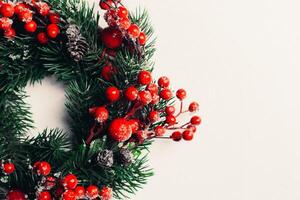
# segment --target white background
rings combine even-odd
[[[300,200],[300,194],[300,115],[300,78],[300,4],[298,0],[183,0],[128,0],[123,2],[133,9],[140,5],[148,9],[158,38],[157,47],[155,76],[166,75],[172,79],[174,88],[186,88],[189,92],[189,99],[200,101],[203,124],[193,142],[176,143],[165,141],[155,142],[150,155],[150,164],[155,170],[156,174],[143,189],[132,199],[137,200],[169,199],[178,200]],[[31,104],[38,131],[46,128],[64,127],[63,118],[65,111],[63,106],[64,100],[63,87],[52,80],[45,80],[43,86],[28,87],[28,91],[31,96],[28,100]]]

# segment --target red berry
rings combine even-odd
[[[60,21],[60,16],[56,13],[52,13],[49,15],[49,19],[52,24],[58,24]]]
[[[18,15],[19,19],[23,22],[27,22],[32,21],[33,17],[32,11],[28,9],[25,9],[21,11]]]
[[[128,99],[126,100],[132,101],[136,100],[138,97],[138,95],[139,91],[133,86],[132,86],[128,88],[127,89],[125,92],[125,97]]]
[[[3,171],[7,174],[12,174],[15,170],[15,165],[13,163],[9,162],[8,162],[4,164],[3,167]]]
[[[101,191],[100,192],[101,200],[110,200],[112,197],[113,196],[112,189],[108,187],[103,187]]]
[[[6,196],[6,200],[26,200],[25,194],[17,190],[12,190],[8,192]]]
[[[156,94],[152,94],[152,101],[150,102],[152,105],[156,105],[159,101],[159,96]]]
[[[39,34],[38,32],[37,39],[40,44],[47,44],[48,42],[48,38],[46,33],[42,32],[40,32]]]
[[[120,96],[120,92],[118,88],[111,86],[112,87],[108,87],[106,90],[106,97],[110,102],[114,102],[118,100],[119,100]]]
[[[150,72],[148,71],[143,71],[145,70],[141,71],[140,71],[138,76],[138,80],[140,84],[145,85],[149,85],[152,81],[152,76]]]
[[[177,142],[181,140],[182,139],[182,135],[181,132],[177,131],[175,132],[173,132],[171,136],[172,139]]]
[[[64,185],[69,189],[75,189],[78,183],[78,180],[76,176],[72,174],[67,174],[69,175],[65,176],[64,181]]]
[[[46,178],[45,187],[45,188],[50,189],[52,189],[55,185],[56,187],[56,178],[50,176]]]
[[[85,194],[85,188],[82,186],[77,186],[74,191],[75,193],[75,195],[77,199],[81,199],[84,198]]]
[[[148,91],[140,91],[139,94],[139,99],[142,104],[147,105],[152,101],[152,96],[150,92]]]
[[[7,30],[11,29],[13,21],[10,19],[6,17],[2,17],[1,19],[0,17],[0,28],[4,30],[4,31]]]
[[[109,117],[109,113],[107,109],[104,107],[98,107],[97,109],[96,107],[95,113],[95,117],[98,122],[101,123],[105,122]]]
[[[167,106],[165,109],[166,114],[169,115],[173,115],[176,111],[175,107],[173,106]]]
[[[192,117],[190,122],[191,122],[192,125],[200,125],[201,123],[201,118],[199,116],[195,116],[193,117]]]
[[[177,121],[176,117],[173,115],[167,115],[166,118],[165,122],[170,125],[175,125]]]
[[[123,36],[121,31],[117,29],[109,27],[107,28],[106,28],[102,31],[101,36],[102,41],[107,48],[114,49],[119,48],[122,44],[123,40]]]
[[[32,21],[25,23],[24,27],[26,31],[32,33],[36,31],[37,29],[37,23],[36,22],[32,20]]]
[[[193,138],[194,137],[194,133],[193,132],[189,130],[185,130],[182,135],[183,139],[187,141],[191,141]]]
[[[199,110],[199,104],[196,102],[192,102],[189,106],[189,111],[191,112],[195,112]]]
[[[74,191],[72,190],[67,190],[67,191],[63,193],[63,197],[62,200],[76,200],[76,195]]]
[[[128,18],[128,11],[125,7],[121,6],[120,6],[117,11],[117,15],[121,18]]]
[[[2,16],[3,17],[7,17],[9,18],[13,16],[14,14],[14,6],[9,3],[3,3],[0,9],[0,13]]]
[[[14,29],[12,28],[10,28],[6,30],[5,29],[4,36],[9,39],[13,39],[16,35],[16,33]]]
[[[105,65],[102,69],[101,74],[106,81],[110,81],[112,76],[116,71],[115,67],[114,67],[110,65]]]
[[[144,32],[141,32],[138,38],[139,44],[143,46],[144,44],[145,46],[147,38]]]
[[[136,24],[132,24],[128,29],[127,31],[128,35],[132,37],[133,38],[138,38],[140,34],[140,30],[138,26]]]
[[[49,25],[48,25],[47,29],[47,33],[50,38],[56,38],[60,32],[60,30],[57,24],[51,24]]]
[[[113,1],[111,0],[100,0],[99,6],[100,4],[101,9],[106,10],[110,9],[113,5]]]
[[[149,114],[149,117],[148,117],[151,122],[155,122],[159,120],[160,117],[159,112],[155,111],[151,111]]]
[[[195,133],[197,131],[197,127],[193,125],[190,125],[186,128],[188,129],[192,132]]]
[[[130,27],[131,23],[129,19],[127,18],[121,18],[118,20],[119,26],[120,28],[124,30],[126,30]]]
[[[166,133],[166,129],[162,126],[157,126],[154,131],[155,131],[156,136],[162,136]]]
[[[23,3],[17,3],[14,8],[15,15],[16,14],[20,14],[21,12],[27,8],[27,6]]]
[[[86,194],[88,198],[93,199],[97,198],[99,193],[99,190],[97,186],[91,185],[86,189]]]
[[[112,121],[109,127],[109,132],[111,137],[115,140],[119,142],[123,142],[127,140],[131,137],[132,133],[132,130],[130,125],[126,119],[122,118],[119,118]]]
[[[182,100],[186,98],[187,94],[185,90],[183,89],[179,89],[176,93],[177,98],[182,101]]]
[[[160,93],[160,97],[165,100],[170,100],[173,96],[172,91],[171,90],[166,88],[167,89],[163,89]]]
[[[170,81],[168,77],[164,76],[163,76],[161,77],[160,77],[158,81],[158,85],[163,88],[165,88],[169,87],[170,83]]]
[[[147,137],[147,133],[144,131],[141,130],[137,132],[136,135],[137,138],[139,143],[142,144],[145,140]]]
[[[44,2],[37,2],[39,3],[35,3],[35,5],[39,13],[43,16],[47,16],[49,14],[50,10],[50,8],[48,4]]]
[[[49,191],[44,191],[40,192],[40,194],[38,196],[38,200],[52,200],[52,199],[51,195]]]
[[[148,84],[150,85],[147,85],[146,90],[147,90],[153,95],[154,94],[158,94],[158,86],[156,84],[152,83]]]
[[[139,120],[135,119],[130,119],[132,120],[128,120],[128,122],[132,130],[132,132],[133,134],[137,132],[138,131],[140,127],[140,123]]]
[[[51,166],[48,162],[42,161],[43,162],[38,162],[34,164],[34,168],[36,169],[38,174],[44,176],[46,176],[50,174],[51,170]]]

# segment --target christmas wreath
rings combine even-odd
[[[186,91],[180,88],[173,97],[169,78],[163,77],[154,82],[151,72],[153,67],[154,42],[151,38],[153,31],[146,11],[139,10],[134,13],[129,13],[119,0],[100,0],[100,6],[105,12],[104,18],[108,24],[106,28],[99,27],[100,16],[84,2],[77,0],[26,1],[10,2],[0,0],[0,147],[0,198],[10,200],[36,199],[40,200],[59,199],[69,200],[82,199],[94,199],[109,200],[113,196],[117,199],[123,199],[132,194],[144,184],[153,171],[147,167],[147,149],[154,139],[192,140],[197,127],[201,122],[200,116],[194,116],[186,123],[179,125],[177,118],[184,113],[198,111],[199,104],[193,101],[185,110],[182,102],[186,97]],[[28,105],[23,101],[26,96],[24,89],[28,82],[37,83],[47,76],[54,76],[66,86],[66,104],[70,134],[58,129],[47,129],[33,138],[25,136],[33,125]],[[180,100],[180,108],[176,111],[174,104],[176,98]]]

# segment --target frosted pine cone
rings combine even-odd
[[[98,152],[97,158],[97,162],[100,166],[104,167],[108,167],[109,168],[113,166],[114,161],[113,156],[113,152],[109,150],[104,150],[99,153]]]
[[[134,158],[132,152],[130,150],[123,148],[120,151],[120,159],[121,163],[125,166],[128,166],[132,164],[134,160]]]

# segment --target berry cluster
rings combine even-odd
[[[101,34],[101,38],[105,46],[110,49],[114,49],[119,48],[122,44],[124,38],[135,42],[139,45],[142,46],[146,44],[147,37],[145,33],[140,30],[139,26],[135,24],[130,21],[128,11],[125,7],[121,5],[120,0],[100,0],[100,6],[103,10],[107,10],[104,17],[109,27],[103,29]]]
[[[35,34],[38,41],[42,44],[46,44],[49,39],[55,39],[59,35],[60,31],[58,24],[60,22],[60,18],[58,14],[52,11],[47,3],[41,1],[37,2],[33,0],[29,3],[27,1],[15,3],[11,2],[4,2],[1,0],[0,3],[0,30],[2,30],[5,37],[11,39],[16,36],[16,32],[31,34]]]
[[[69,174],[62,178],[54,176],[50,176],[51,172],[51,166],[48,162],[44,161],[40,161],[35,163],[32,168],[33,170],[33,174],[40,176],[40,181],[39,181],[36,193],[36,200],[50,200],[54,199],[68,200],[87,199],[91,200],[100,198],[102,200],[110,200],[113,195],[112,189],[108,187],[104,187],[100,190],[96,185],[90,185],[86,187],[79,185],[79,181],[76,175],[72,174]],[[12,190],[7,193],[6,200],[23,200],[27,199],[27,196],[19,190]],[[12,173],[15,169],[13,164],[8,162],[3,165],[4,173]]]
[[[154,83],[152,75],[150,71],[142,70],[138,74],[136,84],[122,90],[114,86],[107,87],[105,94],[108,103],[106,104],[91,108],[90,113],[94,118],[96,123],[91,130],[90,136],[86,142],[89,145],[93,139],[102,135],[101,130],[108,130],[110,138],[118,142],[133,141],[133,142],[142,143],[147,139],[160,138],[168,138],[179,142],[182,138],[187,141],[192,140],[196,131],[196,126],[201,125],[201,118],[198,116],[193,116],[189,122],[180,126],[177,119],[181,114],[189,112],[196,112],[199,108],[199,104],[196,102],[192,102],[187,110],[183,110],[183,102],[187,95],[186,91],[183,89],[179,89],[176,93],[176,97],[180,100],[181,104],[180,109],[176,115],[176,108],[172,105],[167,104],[175,97],[170,87],[170,81],[168,77],[163,77],[159,78],[158,83]],[[111,118],[108,106],[121,102],[132,105],[124,116],[114,119]],[[117,68],[109,64],[102,68],[102,77],[107,81],[113,82],[112,77],[117,73]],[[141,109],[148,110],[146,119],[138,113]],[[158,109],[158,103],[165,103],[166,107],[162,109]],[[100,124],[101,129],[98,129],[98,134],[95,134],[95,127]],[[173,132],[170,137],[165,137],[165,134],[169,131]]]

